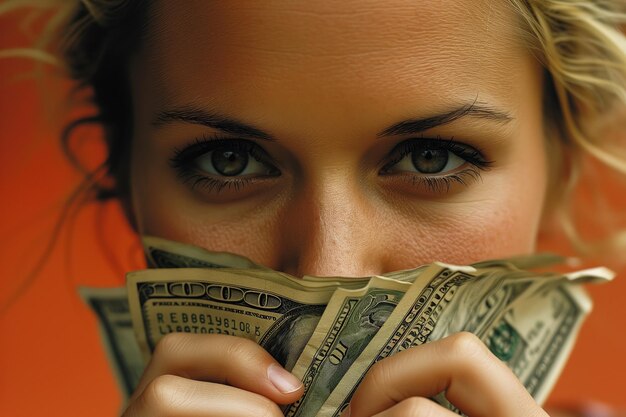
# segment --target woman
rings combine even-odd
[[[394,2],[185,2],[83,2],[65,10],[71,18],[64,30],[63,55],[73,77],[92,90],[108,145],[109,158],[104,168],[116,183],[99,194],[119,198],[135,231],[222,251],[238,253],[268,267],[293,274],[362,276],[409,268],[436,260],[460,264],[533,252],[542,222],[563,199],[563,183],[574,175],[578,155],[587,151],[622,173],[626,165],[590,133],[596,117],[626,103],[626,39],[615,28],[626,20],[623,2],[542,1]],[[123,415],[282,415],[278,406],[298,400],[303,386],[258,346],[236,338],[175,334],[162,339]],[[427,399],[444,390],[452,403],[469,416],[494,415],[511,416],[546,415],[517,380],[473,335],[461,334],[383,359],[365,378],[344,416],[454,415]]]

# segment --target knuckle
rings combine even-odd
[[[447,347],[449,356],[454,363],[458,373],[467,377],[474,379],[484,372],[486,364],[490,362],[491,358],[490,352],[483,342],[474,334],[467,332],[460,332],[449,337],[447,341]]]
[[[242,358],[253,357],[255,356],[259,346],[250,340],[244,338],[231,336],[229,342],[225,348],[225,355],[232,358],[237,360],[241,360]]]
[[[180,394],[185,391],[181,386],[180,382],[181,378],[170,375],[159,375],[147,385],[140,398],[142,409],[149,410],[153,412],[158,412],[158,416],[163,416],[172,415],[176,404],[180,398]]]
[[[159,358],[164,357],[168,357],[176,354],[183,350],[188,343],[188,335],[181,333],[168,333],[160,339],[154,349],[153,356]]]
[[[458,357],[472,357],[486,354],[486,347],[482,341],[475,335],[469,332],[459,332],[449,337],[447,345],[450,353]]]

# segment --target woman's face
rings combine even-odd
[[[145,40],[131,67],[135,130],[131,164],[132,201],[139,232],[195,244],[211,250],[239,253],[267,266],[293,274],[361,276],[408,268],[436,260],[461,263],[533,252],[547,186],[547,166],[542,119],[542,70],[521,42],[517,22],[506,1],[474,0],[413,1],[343,1],[333,2],[288,1],[186,2],[154,2]]]

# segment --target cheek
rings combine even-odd
[[[151,214],[144,223],[144,233],[157,236],[176,241],[188,243],[216,252],[230,252],[244,256],[264,265],[273,266],[276,252],[272,244],[272,238],[274,234],[276,219],[267,216],[220,223],[216,223],[210,218],[189,217],[185,215],[174,217],[170,216],[170,220],[159,219],[159,213]]]
[[[389,252],[393,258],[389,266],[394,269],[405,269],[416,265],[406,265],[407,260],[417,260],[421,263],[440,261],[456,264],[466,264],[488,259],[496,259],[531,253],[535,250],[536,241],[541,221],[546,184],[546,172],[538,139],[536,152],[526,152],[527,157],[521,158],[521,162],[492,172],[468,196],[453,202],[423,203],[401,213],[387,213],[388,222],[386,239],[391,248]]]
[[[390,248],[389,252],[392,256],[390,264],[391,269],[406,269],[419,264],[440,261],[455,264],[467,264],[488,259],[495,259],[531,253],[534,249],[540,215],[540,209],[508,202],[496,201],[463,208],[460,212],[457,208],[450,210],[442,209],[421,218],[428,218],[428,221],[408,221],[396,226],[388,238]]]
[[[460,222],[464,227],[459,227],[450,231],[451,237],[455,240],[457,247],[455,251],[450,251],[450,256],[455,257],[454,262],[466,263],[489,259],[505,258],[516,255],[531,253],[534,249],[537,233],[537,226],[539,222],[539,210],[532,207],[525,207],[512,202],[504,202],[500,206],[485,208]]]

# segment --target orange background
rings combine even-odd
[[[40,83],[22,76],[34,66],[24,59],[0,59],[0,275],[2,280],[0,284],[0,416],[111,416],[120,413],[121,399],[100,341],[96,320],[77,294],[77,286],[123,286],[125,271],[144,267],[139,244],[125,223],[117,204],[88,205],[76,212],[67,220],[58,236],[53,235],[53,229],[68,196],[80,180],[80,175],[70,167],[60,149],[58,115],[62,114],[63,104],[57,94],[66,94],[67,84],[50,76]],[[552,405],[599,401],[626,408],[626,391],[624,381],[626,367],[626,269],[620,268],[618,277],[612,284],[588,288],[595,301],[594,311],[584,326],[579,341],[549,401]],[[585,203],[589,193],[596,189],[609,194],[611,207],[618,209],[618,216],[626,206],[626,188],[599,176],[579,198]],[[23,45],[30,39],[18,34],[14,19],[0,16],[0,49]],[[570,253],[568,245],[559,237],[542,237],[540,247]],[[98,154],[97,144],[85,141],[86,153]],[[47,260],[35,275],[28,274],[45,254]],[[94,132],[87,132],[84,138],[97,137]],[[596,212],[594,218],[601,219],[605,212]],[[50,253],[46,252],[51,239],[54,244]],[[595,224],[586,223],[586,229],[595,229]]]

